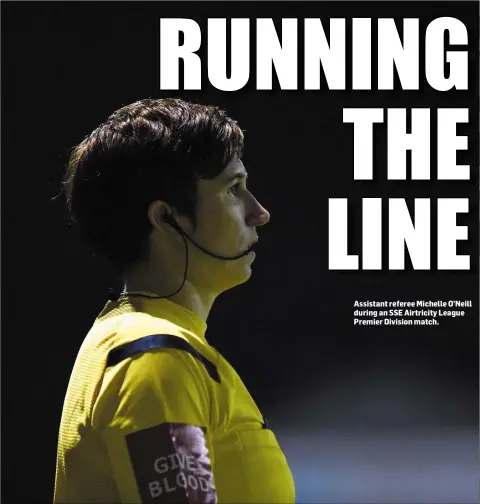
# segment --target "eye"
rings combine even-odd
[[[238,194],[238,192],[240,188],[241,184],[240,183],[236,183],[236,184],[231,187],[230,186],[229,192],[234,195]]]

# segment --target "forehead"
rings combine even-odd
[[[224,181],[228,180],[236,176],[240,177],[243,176],[247,176],[247,172],[243,163],[236,155],[232,160],[218,176],[217,179]]]

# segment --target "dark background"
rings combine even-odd
[[[69,225],[59,185],[70,149],[117,108],[141,98],[172,96],[224,106],[246,132],[246,164],[251,189],[272,215],[269,225],[262,229],[251,281],[219,298],[209,319],[207,338],[236,367],[283,446],[296,478],[298,502],[474,502],[477,494],[478,393],[478,5],[473,2],[350,3],[346,2],[271,3],[61,2],[2,2],[2,443],[3,447],[2,496],[6,502],[51,502],[53,491],[57,434],[66,386],[79,346],[106,301],[107,289],[115,280],[103,265],[95,262]],[[188,17],[199,21],[206,39],[206,17],[275,17],[299,17],[321,17],[326,28],[330,17],[369,17],[420,17],[420,55],[425,50],[422,35],[431,19],[446,15],[461,19],[469,30],[469,92],[436,92],[423,82],[419,92],[328,91],[324,80],[320,91],[255,91],[253,79],[242,92],[221,92],[210,87],[205,77],[202,92],[161,92],[158,88],[158,31],[160,17]],[[405,197],[410,205],[415,197],[470,197],[470,213],[458,218],[458,223],[469,227],[469,240],[458,245],[458,253],[471,254],[471,272],[414,272],[408,259],[407,271],[355,272],[328,271],[328,197],[349,197],[355,224],[350,253],[361,253],[361,198],[370,196],[387,197]],[[386,128],[376,127],[376,181],[353,181],[353,126],[342,123],[342,108],[359,107],[470,107],[470,123],[458,127],[458,135],[468,135],[469,151],[458,153],[458,164],[471,164],[471,181],[386,182]],[[437,327],[353,327],[353,301],[376,300],[472,300],[474,306],[463,319],[442,319]],[[374,57],[372,84],[377,83]],[[419,78],[424,77],[422,56]],[[432,259],[436,250],[433,230]]]

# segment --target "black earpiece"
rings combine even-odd
[[[164,217],[163,217],[165,222],[172,226],[172,227],[178,231],[181,231],[180,227],[170,212],[165,212]]]

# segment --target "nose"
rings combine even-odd
[[[255,202],[254,207],[250,213],[249,218],[247,221],[250,226],[262,226],[268,223],[270,219],[270,214],[256,199]]]

